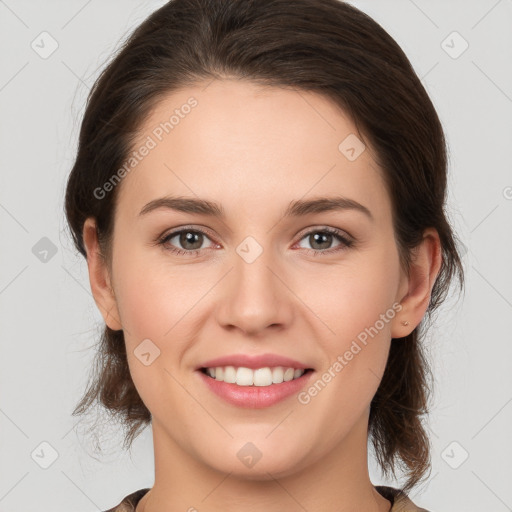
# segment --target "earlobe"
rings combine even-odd
[[[84,222],[83,233],[83,239],[87,254],[87,261],[90,285],[95,302],[104,319],[107,326],[114,330],[118,330],[122,329],[116,300],[107,266],[101,256],[98,242],[95,219],[91,217]]]
[[[441,245],[438,233],[433,227],[425,230],[421,244],[414,249],[411,263],[409,276],[405,278],[408,286],[404,296],[397,298],[402,306],[400,314],[395,317],[392,329],[392,338],[402,338],[411,333],[419,324],[427,311],[430,301],[431,293],[440,269],[442,261]]]

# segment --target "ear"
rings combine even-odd
[[[101,313],[106,323],[111,329],[116,330],[122,329],[116,300],[113,289],[111,285],[111,279],[106,265],[101,256],[97,237],[96,224],[95,219],[91,217],[84,222],[83,233],[83,239],[87,254],[87,260],[90,284],[93,296],[97,306]]]
[[[424,233],[422,242],[414,250],[409,277],[404,272],[397,299],[403,307],[393,320],[392,331],[392,338],[401,338],[410,334],[419,324],[424,316],[429,304],[432,291],[434,285],[442,263],[441,243],[436,228],[427,228]],[[402,325],[404,321],[410,322],[407,326]]]

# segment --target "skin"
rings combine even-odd
[[[338,150],[339,143],[356,130],[354,124],[329,100],[318,94],[258,86],[252,82],[224,79],[174,92],[161,101],[141,128],[139,143],[193,95],[199,104],[121,181],[114,230],[112,269],[99,259],[94,219],[87,219],[83,229],[91,287],[97,306],[111,329],[124,329],[130,371],[139,394],[151,413],[155,456],[155,484],[138,505],[137,512],[173,510],[276,512],[304,510],[330,512],[389,511],[392,505],[375,490],[368,475],[367,432],[369,407],[383,374],[392,338],[405,337],[419,324],[425,313],[441,262],[439,237],[435,229],[428,229],[414,259],[409,278],[400,267],[392,226],[391,201],[369,147],[353,162]],[[396,302],[403,307],[308,404],[300,404],[295,395],[266,409],[250,410],[228,404],[209,391],[193,369],[208,359],[235,353],[261,354],[269,352],[292,357],[316,369],[315,381],[347,350],[357,335],[376,322]],[[372,212],[373,221],[357,210],[321,212],[295,218],[282,218],[290,201],[336,194],[361,202]],[[226,211],[225,220],[163,208],[139,217],[139,212],[149,201],[168,194],[203,198],[220,203]],[[198,256],[176,255],[153,242],[173,229],[192,225],[191,229],[207,229]],[[327,227],[337,228],[356,242],[343,250],[335,237],[320,246],[309,236]],[[264,248],[262,254],[250,265],[235,250],[250,235]],[[147,367],[133,353],[142,340],[149,339],[160,349],[160,355]],[[250,440],[263,455],[251,469],[242,464],[236,454]],[[166,246],[189,251],[194,247],[175,236]]]

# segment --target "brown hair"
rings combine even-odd
[[[411,260],[411,250],[421,242],[424,230],[429,227],[437,228],[442,246],[442,266],[433,288],[426,316],[430,321],[433,312],[445,299],[452,279],[456,273],[463,290],[464,275],[456,241],[445,214],[447,175],[447,151],[442,126],[431,101],[405,54],[389,34],[367,15],[349,4],[335,0],[172,0],[153,13],[135,30],[97,80],[90,92],[80,132],[77,156],[67,184],[65,210],[75,246],[86,257],[82,234],[84,222],[88,217],[96,218],[98,239],[105,262],[112,268],[110,255],[116,198],[122,183],[100,200],[93,191],[106,183],[125,161],[140,128],[157,102],[173,91],[214,79],[233,77],[265,85],[315,92],[331,99],[353,120],[362,139],[376,154],[391,198],[395,236],[403,268],[408,270]],[[430,467],[430,445],[421,417],[428,412],[431,386],[431,372],[421,343],[424,321],[409,336],[392,341],[386,371],[371,404],[369,432],[378,462],[384,473],[396,475],[395,470],[400,465],[408,477],[404,491],[418,483]],[[100,403],[126,427],[125,446],[130,446],[140,430],[151,422],[151,414],[142,401],[129,374],[123,332],[104,327],[90,384],[72,414],[83,414],[94,403]]]

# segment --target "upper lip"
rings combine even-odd
[[[257,355],[237,354],[233,354],[209,360],[201,364],[197,369],[206,368],[224,367],[225,366],[244,367],[254,369],[269,367],[275,367],[280,366],[288,368],[303,369],[307,369],[311,367],[293,359],[276,354],[263,354]]]

